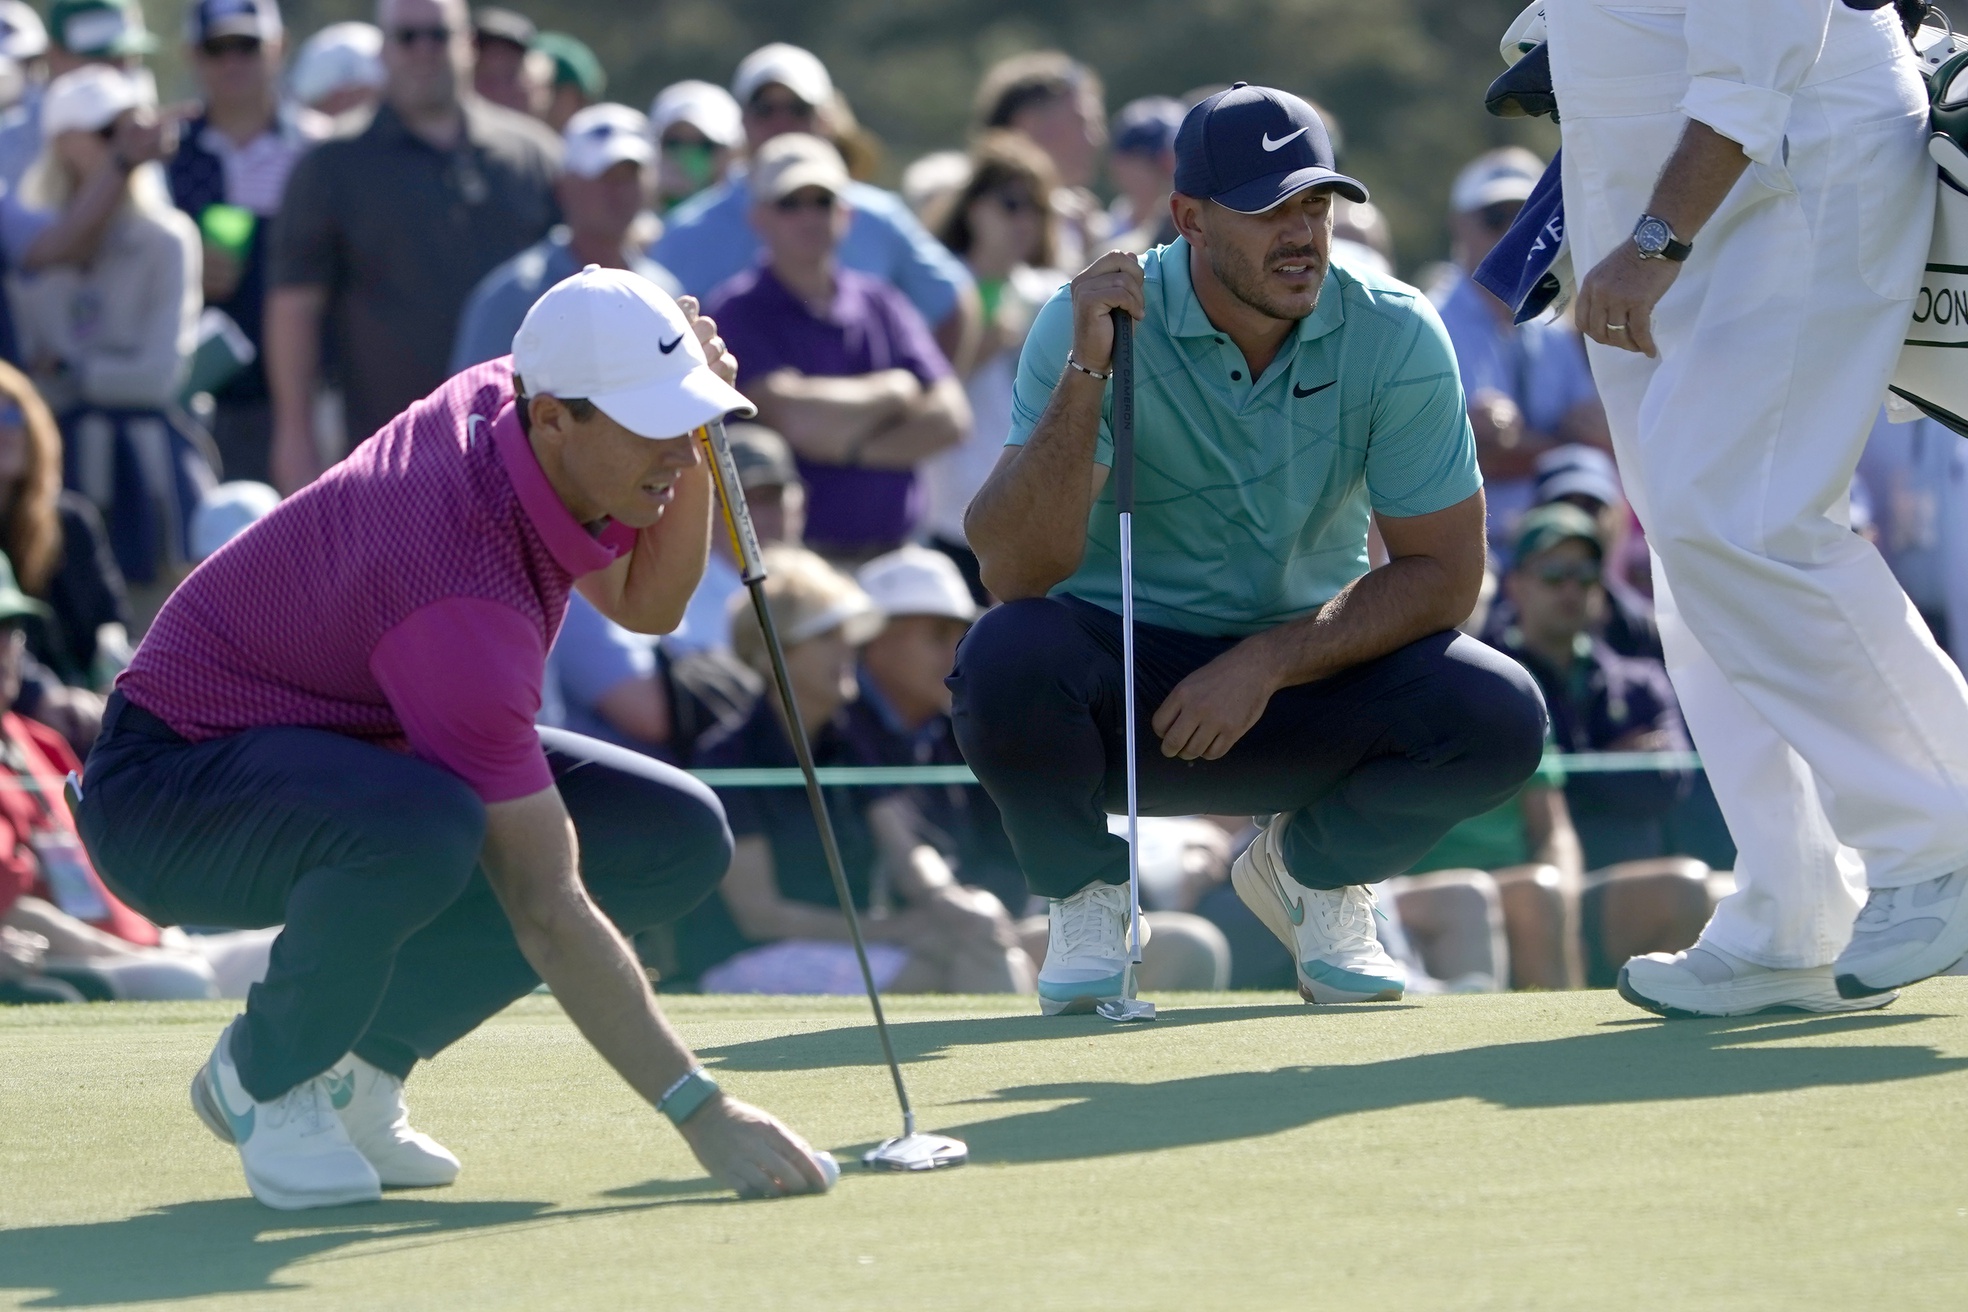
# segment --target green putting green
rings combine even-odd
[[[967,1139],[972,1164],[936,1175],[887,1176],[849,1168],[830,1197],[742,1203],[711,1188],[678,1137],[605,1068],[548,998],[527,999],[420,1072],[410,1085],[414,1120],[458,1152],[466,1168],[455,1188],[391,1195],[379,1206],[277,1214],[247,1198],[235,1157],[197,1124],[183,1092],[232,1004],[0,1009],[0,1304],[68,1308],[159,1302],[241,1309],[532,1308],[1349,1308],[1938,1308],[1968,1307],[1968,978],[1923,984],[1881,1013],[1662,1023],[1603,993],[1455,997],[1316,1011],[1275,994],[1164,997],[1158,1023],[1120,1028],[1091,1017],[1041,1019],[1009,999],[896,999],[890,1014],[923,1126]],[[899,1117],[861,1001],[670,997],[665,1005],[729,1090],[780,1113],[842,1158],[895,1131]]]

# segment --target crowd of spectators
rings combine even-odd
[[[596,51],[515,11],[448,0],[379,0],[375,23],[338,22],[291,44],[276,0],[193,0],[181,35],[197,99],[165,105],[144,62],[159,46],[136,0],[0,1],[0,396],[0,825],[16,837],[0,867],[0,999],[208,996],[243,988],[266,937],[160,930],[121,905],[91,870],[58,794],[97,731],[104,693],[162,600],[198,561],[455,371],[506,353],[526,311],[549,287],[587,265],[621,268],[703,302],[735,354],[758,420],[729,428],[737,469],[771,567],[767,590],[815,758],[823,765],[960,766],[945,680],[967,628],[992,603],[964,537],[963,511],[1000,454],[1021,345],[1039,307],[1092,256],[1169,243],[1176,128],[1209,86],[1109,107],[1097,72],[1054,50],[1005,58],[981,77],[967,144],[906,163],[899,193],[875,184],[877,149],[818,56],[781,42],[662,90],[645,112],[610,100]],[[1388,937],[1428,990],[1603,985],[1627,954],[1686,946],[1729,881],[1733,851],[1688,743],[1652,614],[1645,535],[1624,500],[1579,333],[1560,316],[1521,325],[1468,275],[1508,227],[1546,163],[1511,147],[1468,161],[1450,187],[1451,260],[1416,272],[1454,342],[1488,492],[1494,565],[1483,605],[1465,626],[1529,668],[1551,708],[1553,753],[1652,753],[1633,770],[1565,772],[1554,757],[1515,799],[1465,823],[1387,890]],[[1045,928],[989,796],[973,785],[829,789],[829,801],[881,984],[903,990],[1030,991]],[[658,639],[627,632],[576,596],[549,660],[540,721],[700,769],[790,766],[795,759],[747,592],[721,533],[681,629]],[[725,787],[737,854],[719,892],[642,952],[669,987],[733,991],[854,991],[859,985],[817,834],[798,789]],[[1291,987],[1291,964],[1226,885],[1229,861],[1256,830],[1249,816],[1144,822],[1149,987]],[[1880,425],[1853,492],[1853,524],[1885,552],[1943,645],[1968,650],[1968,456],[1936,425]],[[1352,201],[1335,204],[1335,259],[1401,268],[1382,214]]]

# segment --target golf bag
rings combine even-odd
[[[1940,170],[1934,230],[1923,282],[1917,294],[1907,338],[1889,386],[1888,413],[1895,421],[1909,421],[1923,414],[1968,437],[1968,341],[1968,41],[1948,30],[1935,41],[1916,43],[1928,77],[1933,131],[1928,148]]]

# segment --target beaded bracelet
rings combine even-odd
[[[1104,381],[1110,380],[1113,375],[1112,370],[1104,372],[1094,370],[1078,362],[1070,351],[1065,361],[1069,367],[1097,380]]]

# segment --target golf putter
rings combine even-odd
[[[1116,1023],[1152,1021],[1156,1018],[1155,1005],[1136,997],[1136,976],[1142,957],[1138,817],[1138,771],[1132,537],[1134,486],[1134,392],[1133,319],[1125,309],[1113,310],[1114,338],[1112,362],[1113,410],[1113,476],[1118,514],[1122,604],[1125,770],[1127,802],[1127,837],[1129,852],[1129,962],[1124,972],[1122,997],[1098,1004],[1096,1014]]]
[[[903,1119],[903,1135],[883,1141],[862,1158],[867,1167],[899,1171],[923,1171],[964,1164],[968,1157],[968,1146],[956,1138],[919,1132],[886,1022],[829,813],[820,787],[802,719],[785,666],[783,650],[764,590],[766,571],[722,420],[715,420],[699,430],[727,528],[764,637],[778,694],[785,710],[795,753],[830,873],[848,928]]]

